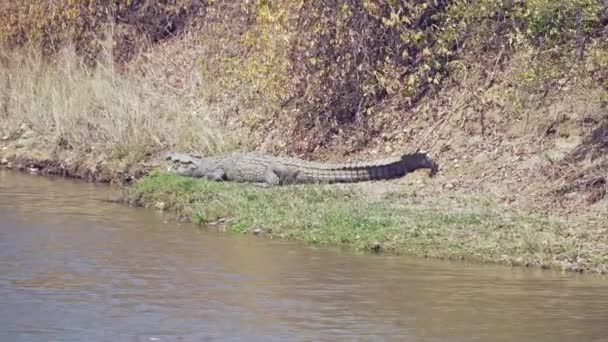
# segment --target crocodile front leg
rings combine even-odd
[[[225,181],[226,179],[226,172],[221,168],[217,168],[207,173],[206,176],[207,179],[213,181]]]
[[[265,173],[265,182],[271,186],[291,184],[295,182],[299,173],[299,171],[281,164],[272,164],[267,167]]]
[[[272,167],[270,167],[270,166],[266,168],[264,175],[264,179],[265,181],[264,186],[276,186],[280,184],[280,179],[276,172],[274,171]]]

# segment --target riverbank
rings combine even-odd
[[[509,207],[490,194],[446,190],[440,195],[433,191],[435,181],[422,172],[417,172],[395,181],[329,185],[301,185],[267,189],[248,184],[210,182],[163,173],[159,160],[139,164],[128,169],[122,163],[92,162],[94,158],[69,158],[61,160],[34,150],[23,143],[21,139],[1,147],[0,158],[2,166],[38,174],[55,174],[97,182],[112,182],[124,185],[124,197],[119,201],[130,205],[150,207],[185,221],[193,222],[203,227],[233,233],[253,234],[267,238],[290,239],[321,246],[345,248],[365,253],[382,253],[520,266],[559,269],[567,271],[602,273],[608,272],[608,249],[606,229],[601,216],[552,216],[538,211]]]
[[[344,185],[294,186],[271,189],[265,189],[246,184],[215,183],[157,172],[153,172],[128,190],[128,198],[132,204],[151,207],[173,213],[201,225],[236,233],[248,233],[276,238],[297,240],[312,244],[353,249],[363,252],[398,254],[437,258],[443,258],[521,266],[559,269],[571,271],[607,272],[608,262],[604,228],[598,221],[595,227],[590,226],[591,221],[576,221],[554,218],[529,211],[505,209],[489,196],[479,194],[433,197],[418,194],[425,183],[422,175],[410,175],[408,180]]]
[[[87,115],[86,108],[100,102],[79,95],[82,107],[50,125],[32,112],[12,115],[0,129],[0,166],[38,174],[52,174],[82,179],[86,181],[119,184],[127,187],[125,202],[152,207],[208,227],[239,233],[250,233],[275,238],[293,239],[313,244],[348,248],[367,253],[387,253],[558,269],[581,272],[606,272],[608,268],[608,227],[603,223],[608,212],[608,201],[605,197],[605,159],[595,157],[606,148],[605,138],[608,132],[601,124],[587,128],[585,133],[571,129],[568,137],[547,138],[536,142],[525,136],[505,142],[498,138],[474,139],[456,138],[433,147],[430,152],[440,165],[440,173],[431,179],[424,173],[415,173],[397,181],[325,186],[302,186],[273,189],[261,189],[245,184],[214,184],[157,173],[164,166],[160,157],[167,149],[206,152],[214,150],[204,141],[220,141],[207,126],[197,141],[187,138],[196,135],[196,126],[207,121],[195,116],[178,121],[164,116],[162,111],[152,111],[143,116],[129,110],[117,109],[118,116],[108,118],[101,112]],[[124,130],[112,140],[102,139],[118,133],[112,127],[130,123],[146,128],[134,131]],[[88,90],[104,89],[117,96],[122,89],[115,84],[105,81]],[[379,154],[373,145],[357,157],[364,160]],[[72,80],[73,96],[87,87],[77,87],[77,80]],[[51,102],[52,94],[47,98],[38,100],[40,105]],[[106,97],[106,105],[111,106],[111,97]],[[83,75],[83,83],[91,80]]]
[[[0,19],[0,111],[0,165],[40,174],[54,174],[128,186],[132,203],[155,207],[201,223],[228,222],[223,229],[379,252],[451,258],[489,262],[603,272],[608,259],[608,227],[603,223],[608,215],[608,49],[608,12],[605,6],[582,0],[507,3],[492,0],[474,8],[461,1],[408,4],[350,2],[328,6],[319,2],[205,2],[185,0],[180,5],[151,3],[147,6],[98,3],[88,6],[69,1],[44,2],[32,7],[10,2]],[[160,156],[169,150],[206,155],[220,155],[237,150],[332,162],[378,159],[410,152],[422,148],[441,166],[438,174],[430,180],[417,172],[397,181],[329,187],[304,187],[264,190],[242,185],[200,183],[157,174],[145,176],[164,167]],[[269,210],[260,207],[266,202],[274,204]]]

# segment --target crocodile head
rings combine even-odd
[[[417,152],[412,154],[406,154],[402,156],[402,160],[407,168],[407,172],[410,173],[419,169],[425,168],[430,170],[429,175],[432,177],[437,173],[439,168],[436,162],[435,162],[424,152]]]
[[[211,162],[202,157],[181,153],[170,152],[165,155],[165,160],[170,161],[171,163],[168,168],[169,172],[178,174],[183,176],[196,177],[203,177],[211,166]]]

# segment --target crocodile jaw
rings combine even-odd
[[[174,162],[167,167],[167,171],[171,173],[173,173],[184,176],[191,176],[189,177],[195,176],[198,167],[196,164],[192,163]]]

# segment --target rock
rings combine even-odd
[[[154,207],[155,207],[156,210],[163,211],[166,209],[166,204],[163,202],[156,202]]]
[[[392,153],[393,152],[393,148],[391,146],[387,145],[385,148],[385,151],[388,155],[388,153]]]
[[[262,230],[260,228],[256,228],[251,232],[255,235],[257,235],[261,234]]]
[[[550,147],[546,152],[546,154],[551,160],[555,161],[563,159],[565,157],[577,147],[579,146],[582,141],[582,137],[574,135],[567,138],[557,138],[554,143],[554,146]]]
[[[478,164],[484,164],[488,163],[490,159],[487,153],[483,152],[480,153],[476,155],[472,158],[472,162]]]
[[[35,167],[32,167],[28,168],[28,171],[31,173],[37,173],[41,170],[40,169]]]
[[[382,247],[380,243],[381,242],[375,241],[371,244],[370,248],[372,252],[379,253],[381,251]]]
[[[31,138],[35,136],[35,132],[31,130],[27,130],[21,135],[21,139],[27,139]]]
[[[444,185],[444,188],[448,190],[451,190],[455,188],[453,187],[455,187],[453,183],[448,183]]]
[[[8,136],[4,136],[0,139],[3,141],[5,141],[9,140],[10,137]]]
[[[6,158],[2,158],[0,161],[0,165],[5,165],[9,163],[8,159]]]

